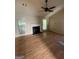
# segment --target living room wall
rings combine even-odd
[[[61,10],[54,15],[52,15],[49,19],[48,28],[49,30],[57,33],[64,34],[64,9]]]
[[[29,6],[25,6],[21,5],[26,1],[20,0],[14,0],[16,1],[15,6],[15,35],[16,37],[26,35],[32,34],[32,27],[30,26],[35,25],[40,25],[41,27],[41,20],[42,22],[41,17],[37,16],[37,15],[33,6],[34,5],[31,5],[27,3],[28,5]],[[19,20],[23,20],[25,23],[25,33],[24,34],[20,34],[19,31],[19,29],[18,24]]]
[[[27,16],[29,17],[25,17],[25,34],[20,34],[19,31],[18,22],[20,18],[16,19],[15,24],[16,22],[15,27],[15,34],[16,36],[27,35],[32,34],[32,25],[40,25],[41,26],[40,20],[38,18],[34,17],[33,17]]]

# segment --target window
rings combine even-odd
[[[43,19],[43,30],[47,30],[47,19]]]
[[[25,32],[25,22],[23,20],[19,20],[18,22],[19,30],[19,34],[24,34]]]

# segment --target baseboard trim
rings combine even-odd
[[[32,33],[28,34],[26,34],[16,35],[15,38],[23,36],[32,35]]]
[[[50,32],[56,33],[63,36],[65,35],[54,31],[49,30],[51,31]]]

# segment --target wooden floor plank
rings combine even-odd
[[[16,38],[16,55],[19,56],[24,55],[24,59],[64,59],[64,47],[61,46],[63,45],[59,45],[58,42],[59,41],[63,41],[64,40],[64,36],[62,35],[56,34],[58,33],[50,32],[45,32],[43,33],[39,33],[41,34],[27,36]]]

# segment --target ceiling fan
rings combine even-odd
[[[49,7],[48,6],[48,0],[45,0],[46,7],[42,7],[40,8],[44,9],[45,12],[52,12],[54,11],[50,9],[53,9],[57,6]]]

